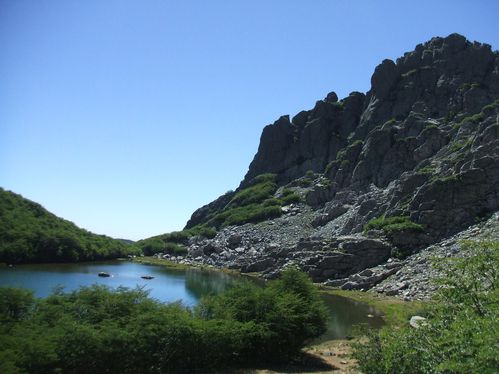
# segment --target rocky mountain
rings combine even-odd
[[[341,101],[333,91],[310,110],[302,111],[292,118],[283,116],[263,129],[258,150],[244,179],[237,190],[226,194],[194,212],[185,229],[212,227],[218,231],[212,239],[195,236],[185,241],[189,254],[183,261],[230,267],[247,272],[260,272],[272,278],[284,267],[296,263],[316,281],[347,288],[372,288],[401,270],[408,258],[476,224],[497,219],[493,214],[499,210],[499,53],[486,44],[468,41],[461,35],[453,34],[443,38],[434,38],[394,61],[386,60],[376,67],[371,79],[371,89],[366,93],[353,92]],[[489,235],[499,240],[499,230],[492,229]]]

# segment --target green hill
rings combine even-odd
[[[42,262],[71,262],[110,259],[138,253],[137,247],[103,235],[97,235],[78,227],[71,222],[58,217],[44,209],[41,205],[24,198],[20,195],[0,188],[0,262],[15,263]]]

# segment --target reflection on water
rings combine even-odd
[[[355,327],[363,324],[373,328],[379,328],[383,326],[384,322],[381,317],[381,313],[367,304],[363,303],[347,298],[335,295],[323,295],[323,298],[329,310],[328,327],[327,331],[316,342],[334,339],[342,339],[353,335]]]
[[[204,296],[217,294],[222,292],[235,283],[242,280],[241,278],[221,272],[205,271],[197,269],[189,269],[185,271],[185,286],[192,296],[198,299]]]
[[[148,265],[124,261],[66,264],[45,264],[23,265],[12,267],[0,266],[0,286],[11,286],[28,288],[33,290],[36,296],[44,297],[50,294],[55,287],[63,286],[65,291],[72,291],[81,286],[88,286],[94,284],[101,284],[115,288],[121,286],[132,288],[137,287],[142,287],[149,291],[151,297],[164,302],[172,302],[180,300],[187,306],[194,306],[204,296],[219,293],[244,278],[221,272],[196,269],[177,270],[155,265]],[[380,327],[384,323],[378,312],[366,304],[357,302],[347,298],[331,295],[324,295],[324,299],[330,311],[328,325],[328,330],[318,341],[344,338],[353,334],[353,325],[366,324],[372,327]],[[107,278],[97,277],[98,272],[108,272],[111,276]],[[151,280],[141,279],[145,275],[154,276]]]
[[[180,300],[186,305],[191,306],[195,305],[201,296],[219,292],[234,282],[236,278],[220,272],[210,272],[193,269],[187,270],[170,269],[160,266],[142,264],[125,261],[67,264],[39,264],[21,265],[13,267],[0,267],[0,285],[22,287],[32,289],[37,297],[47,297],[55,287],[62,286],[65,291],[72,291],[81,286],[88,286],[94,284],[100,284],[115,288],[121,286],[132,288],[141,287],[149,291],[150,296],[164,302],[172,302]],[[110,277],[100,277],[96,275],[100,272],[110,273]],[[155,277],[149,280],[141,279],[145,275]]]

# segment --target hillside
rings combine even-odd
[[[137,248],[106,236],[94,234],[78,227],[71,222],[58,217],[49,212],[40,205],[12,192],[0,188],[0,262],[13,263],[40,262],[67,262],[108,259],[120,257],[137,252]]]
[[[493,226],[489,236],[499,238],[494,212],[499,211],[499,54],[488,45],[469,41],[456,33],[443,38],[434,38],[394,61],[386,60],[376,67],[367,93],[354,92],[340,100],[333,91],[311,109],[302,111],[293,117],[283,116],[263,129],[258,150],[240,187],[194,212],[185,229],[216,229],[213,239],[188,235],[180,241],[188,251],[187,257],[176,257],[179,261],[234,268],[246,272],[261,272],[270,279],[291,263],[297,264],[316,281],[348,288],[369,289],[408,265],[407,258],[460,232],[475,224]],[[166,242],[157,241],[155,251],[160,253]],[[391,294],[403,294],[402,289]]]

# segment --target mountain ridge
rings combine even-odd
[[[346,278],[364,269],[384,263],[390,258],[408,256],[493,215],[499,208],[499,54],[487,44],[471,42],[458,33],[444,37],[435,37],[394,61],[385,60],[375,68],[371,81],[372,88],[366,93],[353,92],[341,101],[333,91],[310,110],[301,111],[292,118],[283,116],[263,129],[257,153],[239,187],[195,211],[186,225],[186,229],[205,226],[217,229],[216,237],[210,239],[193,237],[183,243],[188,249],[187,261],[259,272],[270,278],[290,263],[298,265],[317,281],[333,281]],[[282,200],[290,193],[299,197],[292,205]],[[241,203],[241,197],[252,194],[253,198]],[[274,232],[271,226],[280,228]]]

